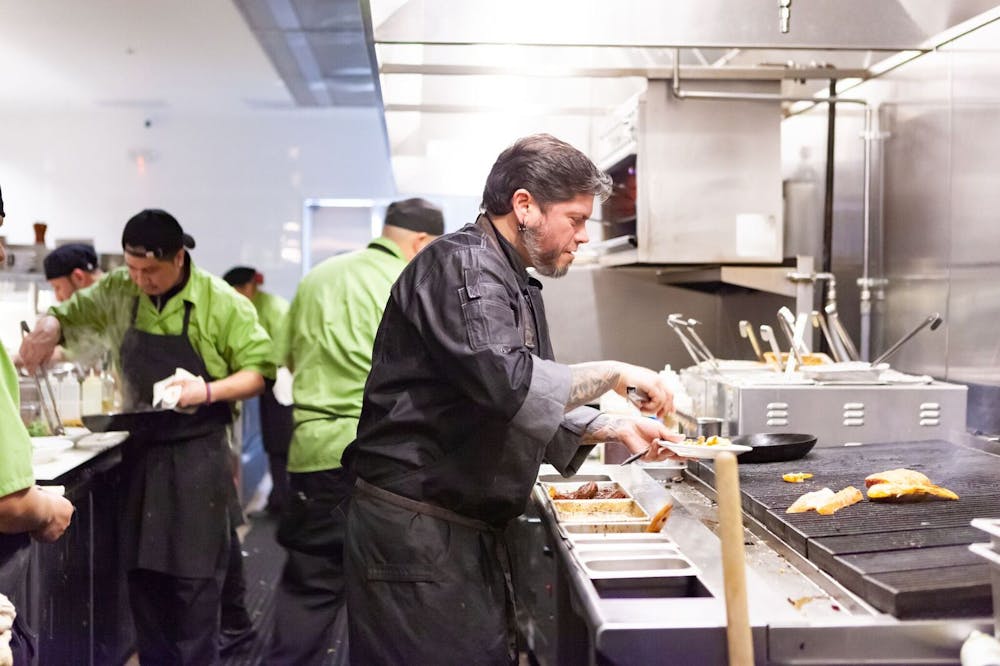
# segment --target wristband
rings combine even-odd
[[[210,382],[205,382],[206,396],[206,404],[208,405],[212,404],[212,399],[210,386]]]

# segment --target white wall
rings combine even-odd
[[[1,231],[9,243],[33,243],[31,224],[38,219],[49,223],[48,244],[59,238],[93,238],[99,252],[120,252],[120,232],[128,218],[146,206],[169,210],[196,239],[195,262],[218,274],[237,264],[253,264],[266,275],[266,288],[290,298],[300,273],[298,264],[282,257],[282,247],[298,239],[300,223],[303,199],[321,197],[393,198],[395,194],[379,111],[374,109],[270,110],[226,114],[145,112],[139,110],[49,111],[2,109],[0,113],[0,180],[8,218]],[[147,161],[143,169],[136,161],[140,154]]]

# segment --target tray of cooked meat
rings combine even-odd
[[[595,530],[604,525],[629,524],[641,525],[649,522],[650,516],[628,493],[625,489],[615,482],[592,482],[584,483],[544,483],[543,485],[555,511],[557,519],[563,523],[592,525]]]

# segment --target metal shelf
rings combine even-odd
[[[784,266],[743,266],[723,265],[718,266],[663,268],[657,270],[657,280],[660,284],[684,287],[696,287],[702,284],[719,284],[737,286],[780,295],[787,297],[796,297],[797,285],[788,279],[788,274],[794,271],[796,267]]]

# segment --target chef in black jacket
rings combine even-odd
[[[672,410],[672,396],[657,372],[613,361],[566,366],[554,362],[539,285],[526,268],[554,278],[566,272],[577,248],[588,240],[585,224],[591,214],[595,195],[606,196],[611,182],[583,153],[548,135],[535,135],[518,141],[499,156],[486,182],[479,220],[432,243],[409,264],[393,287],[376,339],[356,441],[347,449],[346,463],[358,476],[349,514],[346,542],[350,659],[354,664],[516,664],[513,605],[509,561],[502,533],[506,524],[524,511],[541,462],[548,461],[568,476],[579,468],[594,443],[617,440],[652,461],[670,456],[654,439],[677,439],[656,420],[606,416],[586,406],[611,389],[624,395],[629,385],[645,393],[644,411],[661,415]]]

